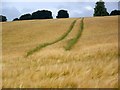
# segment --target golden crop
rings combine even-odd
[[[57,43],[48,46],[44,48],[30,56],[26,58],[24,57],[28,51],[40,44],[53,41],[62,35],[67,31],[71,24],[76,18],[61,19],[41,20],[19,21],[2,23],[3,27],[2,32],[3,52],[2,69],[2,87],[7,88],[13,87],[22,88],[58,88],[62,87],[67,88],[69,87],[74,88],[74,87],[79,88],[113,88],[118,87],[118,16],[111,16],[107,17],[102,17],[84,18],[84,29],[81,36],[76,44],[72,48],[71,50],[67,51],[64,48],[72,38],[74,38],[77,34],[80,27],[80,23],[81,19],[78,19],[74,26],[73,30],[69,34],[66,38]]]

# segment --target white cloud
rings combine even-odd
[[[73,13],[77,13],[82,14],[84,12],[81,10],[82,11],[78,10],[74,10]]]
[[[85,9],[90,11],[94,9],[90,6],[86,6]]]

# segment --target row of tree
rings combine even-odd
[[[13,19],[13,21],[24,20],[40,19],[53,19],[52,14],[52,12],[47,10],[43,10],[39,11],[39,10],[35,12],[34,12],[31,14],[25,14],[21,16],[18,18]],[[96,5],[94,9],[94,14],[92,15],[97,16],[103,16],[116,15],[120,15],[120,10],[113,10],[110,14],[108,13],[106,8],[105,7],[105,3],[101,0],[97,2],[96,1]],[[59,12],[58,10],[58,16],[57,14],[56,18],[69,18],[69,15],[67,11],[65,10],[60,10]],[[4,21],[2,22],[6,21],[7,21],[7,20],[6,16],[4,16],[0,15],[0,21]]]
[[[39,11],[39,10],[35,12],[34,12],[31,14],[25,14],[21,16],[19,17],[21,18],[17,18],[13,19],[13,21],[22,20],[26,20],[39,19],[53,19],[52,12],[47,10],[43,10]],[[69,15],[67,11],[65,10],[61,10],[57,13],[59,14],[55,17],[58,18],[69,18]]]
[[[40,10],[42,11],[39,10],[35,12],[34,12],[31,14],[25,14],[21,16],[18,18],[13,19],[13,21],[23,20],[27,20],[38,19],[53,19],[52,12],[47,10]],[[58,16],[57,14],[56,18],[69,18],[69,15],[67,10],[61,10],[59,11],[58,12]],[[6,16],[0,15],[0,21],[5,22],[3,21],[7,21],[7,20]]]
[[[34,12],[31,14],[25,14],[21,16],[19,17],[21,18],[17,18],[13,19],[13,21],[24,20],[40,19],[53,19],[52,14],[52,12],[47,10],[43,10],[39,11],[39,10],[35,12]],[[105,7],[103,3],[105,2],[100,2],[102,3],[97,3],[96,7],[94,9],[94,16],[103,16],[116,15],[120,15],[120,10],[115,10],[110,13],[111,14],[108,13],[106,8]],[[55,17],[58,18],[69,18],[69,15],[67,11],[65,10],[61,10],[57,13],[59,14]],[[4,20],[6,20],[5,18]]]

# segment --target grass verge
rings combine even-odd
[[[80,28],[76,36],[77,37],[75,37],[69,41],[66,47],[65,48],[64,46],[65,50],[69,50],[73,47],[76,42],[77,44],[77,42],[81,36],[84,28],[84,21],[83,23],[84,18],[83,17],[80,23]]]
[[[64,39],[72,30],[77,20],[74,20],[71,24],[68,30],[66,31],[68,32],[66,32],[60,37],[54,41],[46,43],[41,44],[39,45],[35,48],[27,52],[26,58],[27,57],[31,55],[35,52],[36,52],[45,47],[56,43]]]

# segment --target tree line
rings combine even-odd
[[[18,18],[13,19],[13,21],[26,20],[40,19],[53,19],[52,12],[47,10],[37,10],[39,11],[34,12],[31,14],[27,13],[29,14],[26,14],[22,15]],[[59,14],[55,17],[58,18],[69,18],[69,15],[67,10],[59,10],[58,13]],[[0,21],[4,21],[2,22],[6,21],[7,21],[7,20],[6,16],[4,16],[0,15]]]
[[[18,18],[13,19],[13,21],[23,20],[27,20],[40,19],[53,19],[52,12],[47,10],[39,10],[35,12],[34,12],[31,14],[27,13],[29,14],[26,14],[22,15]],[[116,15],[120,15],[120,10],[115,10],[111,11],[110,15],[109,13],[108,13],[106,8],[105,7],[105,2],[104,2],[101,0],[97,2],[96,1],[96,5],[94,9],[94,13],[93,16],[109,16]],[[59,14],[55,17],[58,18],[69,18],[69,14],[67,10],[59,10],[58,13]],[[5,22],[3,21],[7,21],[7,20],[6,16],[0,15],[0,21]]]

